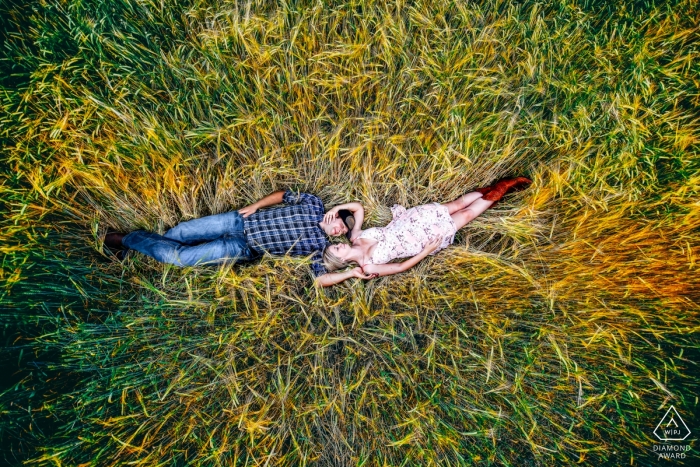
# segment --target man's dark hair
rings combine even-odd
[[[342,209],[338,211],[339,218],[340,217],[348,229],[348,234],[347,232],[348,235],[353,228],[355,224],[355,220],[353,215],[351,211],[344,209]]]

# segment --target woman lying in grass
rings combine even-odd
[[[360,203],[350,203],[337,206],[326,213],[327,221],[332,221],[342,208],[353,212],[357,222],[349,233],[351,245],[341,243],[327,246],[323,255],[324,266],[328,272],[316,279],[317,283],[325,287],[339,283],[351,277],[356,277],[365,279],[394,274],[406,271],[417,264],[428,255],[432,255],[452,244],[457,231],[485,211],[510,190],[532,182],[523,176],[512,179],[505,179],[489,187],[481,188],[446,204],[434,203],[414,207],[407,210],[398,204],[392,208],[393,220],[385,227],[362,230],[361,225],[365,213]],[[410,257],[405,262],[388,264],[392,259]],[[353,264],[359,266],[343,272],[333,272]]]

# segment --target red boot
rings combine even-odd
[[[481,199],[492,201],[498,201],[507,193],[514,189],[531,183],[530,179],[523,177],[516,177],[518,178],[504,179],[496,183],[491,190],[486,193]]]
[[[488,186],[476,189],[473,191],[481,193],[483,195],[487,194],[488,192],[492,190],[494,186],[492,185],[493,186]]]

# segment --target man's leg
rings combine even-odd
[[[180,223],[167,231],[164,235],[165,238],[173,240],[185,245],[193,245],[204,242],[209,242],[224,236],[225,235],[243,235],[243,217],[236,211],[232,211],[227,213],[212,215]]]
[[[194,246],[184,245],[178,242],[155,233],[139,230],[130,233],[124,237],[123,242],[124,246],[152,257],[161,262],[182,266],[209,265],[214,265],[229,261],[247,261],[253,257],[253,253],[248,246],[244,235],[223,236],[211,241]]]

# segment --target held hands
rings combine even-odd
[[[354,277],[366,280],[372,279],[378,277],[378,274],[374,273],[375,274],[366,274],[361,267],[356,267],[351,270],[352,273],[352,277]]]
[[[238,210],[238,213],[242,215],[245,218],[251,215],[257,211],[258,207],[256,203],[255,203]]]
[[[338,217],[338,212],[339,210],[335,207],[331,209],[324,215],[324,220],[327,224],[331,222],[337,217]]]
[[[423,249],[423,252],[425,252],[429,254],[437,249],[441,244],[443,240],[441,236],[436,236],[431,238],[429,242],[427,243]]]

